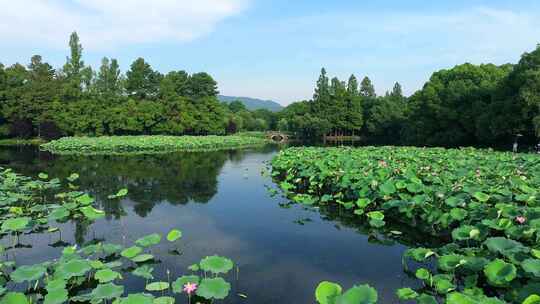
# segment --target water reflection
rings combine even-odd
[[[168,269],[174,277],[186,274],[186,268],[204,256],[217,254],[229,257],[239,264],[239,278],[228,278],[233,284],[232,296],[222,303],[313,303],[313,291],[319,281],[326,280],[338,281],[345,287],[358,283],[368,283],[379,290],[381,303],[393,303],[395,289],[411,283],[402,270],[401,256],[406,247],[402,244],[416,244],[424,241],[407,237],[416,235],[399,226],[391,228],[405,232],[400,236],[379,234],[346,213],[333,209],[307,210],[298,205],[289,205],[284,197],[270,197],[266,185],[274,187],[272,180],[259,174],[278,149],[270,146],[260,149],[197,153],[178,153],[142,156],[55,156],[32,149],[0,149],[0,163],[26,175],[36,176],[40,172],[48,172],[50,177],[66,177],[75,172],[80,173],[80,189],[90,191],[109,215],[90,226],[83,222],[70,222],[58,225],[60,232],[26,235],[21,243],[32,244],[33,248],[20,248],[13,253],[21,264],[38,262],[59,257],[63,245],[76,243],[80,245],[97,239],[115,243],[128,244],[140,237],[152,233],[166,234],[170,229],[179,228],[185,232],[181,244],[182,256],[170,255],[165,243],[153,252],[159,260],[155,274],[156,278],[165,278]],[[145,281],[127,276],[126,291],[140,292],[144,290]],[[122,188],[129,188],[129,195],[123,200],[110,200],[106,197]],[[248,294],[248,299],[238,298],[237,293]]]

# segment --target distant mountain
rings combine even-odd
[[[246,97],[242,97],[228,96],[218,95],[218,99],[222,102],[229,103],[236,100],[240,100],[244,104],[248,110],[267,109],[274,112],[280,111],[284,107],[275,101],[269,100],[263,100],[254,98]]]

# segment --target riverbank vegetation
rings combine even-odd
[[[367,223],[378,233],[398,236],[405,232],[396,230],[394,223],[415,229],[426,236],[434,236],[443,243],[439,246],[407,249],[403,259],[406,274],[418,279],[420,288],[402,288],[396,292],[401,300],[414,300],[419,303],[436,303],[440,299],[450,304],[465,303],[521,303],[528,298],[532,304],[540,293],[540,258],[538,242],[540,238],[540,157],[536,155],[503,153],[487,150],[395,147],[369,148],[356,149],[346,148],[291,148],[280,152],[272,162],[272,174],[288,197],[294,201],[309,207],[333,205]],[[328,282],[324,288],[330,298],[319,303],[335,303],[342,289]],[[372,300],[364,303],[376,303],[376,294],[367,287],[362,287]]]
[[[92,197],[78,190],[76,183],[79,175],[71,174],[65,182],[55,178],[51,179],[44,173],[39,174],[39,179],[34,180],[14,173],[10,170],[0,169],[0,180],[2,207],[0,213],[1,223],[0,238],[10,240],[10,247],[0,247],[5,257],[1,264],[1,303],[12,304],[47,303],[47,304],[71,302],[94,303],[175,303],[175,298],[182,299],[187,303],[212,301],[225,298],[230,294],[231,284],[225,280],[235,265],[230,259],[214,255],[206,257],[192,265],[181,274],[174,273],[174,269],[167,269],[165,277],[159,278],[153,267],[159,264],[159,256],[154,255],[156,246],[168,246],[176,249],[168,251],[170,255],[174,255],[181,241],[182,231],[174,228],[165,236],[155,233],[136,239],[132,244],[122,245],[100,241],[90,242],[80,247],[66,245],[58,259],[43,262],[31,265],[18,264],[14,250],[24,250],[20,242],[31,235],[45,233],[53,236],[61,233],[61,224],[69,221],[91,223],[98,221],[107,215],[105,211],[100,210]],[[127,293],[122,283],[126,279],[143,281],[144,293]],[[117,193],[109,196],[110,201],[120,199],[128,193],[127,189],[120,189]]]
[[[70,54],[63,68],[55,69],[38,55],[32,57],[28,65],[16,64],[9,66],[0,65],[0,138],[10,137],[56,139],[63,136],[162,135],[222,135],[245,131],[280,130],[295,134],[298,138],[319,140],[326,136],[359,136],[365,144],[381,144],[454,147],[463,146],[494,146],[509,145],[519,133],[522,142],[536,143],[540,130],[540,48],[524,54],[518,63],[498,66],[491,64],[474,65],[468,63],[435,72],[421,89],[406,97],[399,82],[383,96],[377,96],[374,84],[367,75],[360,80],[353,75],[345,82],[335,77],[330,79],[325,69],[321,71],[312,99],[293,103],[277,113],[263,109],[249,111],[242,102],[220,103],[217,98],[218,90],[217,82],[205,72],[189,74],[182,70],[161,74],[142,58],[136,59],[125,73],[121,73],[117,59],[104,58],[98,70],[84,63],[82,46],[77,33],[70,36]]]
[[[42,149],[57,154],[99,154],[132,153],[157,153],[177,151],[204,151],[241,148],[261,146],[269,143],[265,138],[248,136],[215,136],[209,135],[207,136],[123,136],[79,137],[64,137],[42,145]]]
[[[100,68],[96,70],[84,63],[83,56],[83,48],[76,33],[70,36],[70,54],[64,66],[59,69],[55,69],[38,55],[33,56],[27,66],[17,63],[7,67],[0,63],[0,138],[26,138],[39,137],[46,139],[55,139],[65,136],[142,135],[220,135],[236,133],[238,131],[260,131],[272,128],[275,123],[274,113],[263,109],[249,112],[239,101],[230,104],[220,103],[217,98],[218,90],[216,81],[208,74],[203,72],[190,74],[184,71],[172,71],[164,75],[155,70],[142,57],[135,60],[125,74],[121,72],[118,61],[114,59],[103,58]]]
[[[530,144],[536,143],[540,133],[540,45],[536,50],[524,54],[518,63],[499,66],[491,64],[474,65],[469,63],[435,72],[424,86],[409,97],[404,97],[400,83],[396,83],[392,90],[383,96],[376,96],[374,85],[368,77],[364,77],[360,84],[353,74],[346,83],[334,77],[331,80],[323,68],[316,84],[315,91],[312,99],[290,104],[278,114],[277,129],[292,132],[303,138],[320,138],[325,135],[360,135],[364,143],[374,144],[432,146],[456,147],[461,146],[509,146],[519,133],[522,141]]]

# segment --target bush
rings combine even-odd
[[[30,120],[24,119],[20,119],[22,120],[16,120],[11,124],[10,129],[10,136],[20,138],[28,138],[32,137],[33,133],[33,126]]]
[[[40,124],[40,137],[41,137],[48,140],[52,140],[62,138],[63,134],[62,130],[57,126],[55,122],[50,121],[46,121]]]

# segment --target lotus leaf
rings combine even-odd
[[[224,299],[229,293],[231,285],[222,278],[206,278],[202,280],[196,292],[197,295],[204,298],[209,300],[212,299]]]
[[[516,267],[512,264],[507,263],[501,259],[497,259],[487,264],[484,269],[484,273],[487,278],[489,283],[494,286],[504,286],[516,278],[517,274],[516,271]]]
[[[161,291],[169,288],[169,283],[165,282],[153,282],[151,283],[146,285],[146,290],[151,291]]]
[[[41,265],[33,265],[31,266],[24,266],[18,267],[15,271],[10,274],[11,279],[15,282],[20,283],[27,281],[34,281],[38,280],[45,274],[46,270],[46,268]]]
[[[373,304],[377,303],[378,297],[376,290],[368,285],[361,285],[357,286],[354,286],[346,291],[341,295],[337,297],[335,303],[338,304]]]
[[[137,239],[135,243],[140,246],[143,247],[148,247],[159,244],[161,240],[161,235],[154,233],[141,238]]]
[[[341,294],[342,290],[341,286],[335,283],[330,282],[326,281],[324,281],[318,284],[315,292],[316,300],[317,300],[319,304],[331,304],[334,302],[334,298]]]
[[[173,242],[177,240],[182,237],[182,232],[180,230],[174,229],[167,234],[167,239],[169,242]]]
[[[211,272],[216,274],[229,272],[233,267],[234,266],[233,262],[229,259],[227,258],[214,255],[215,256],[210,256],[205,258],[200,261],[200,266],[203,271],[207,272]]]
[[[107,283],[121,277],[120,273],[117,272],[107,268],[99,270],[94,274],[94,278],[100,282],[98,283]]]

